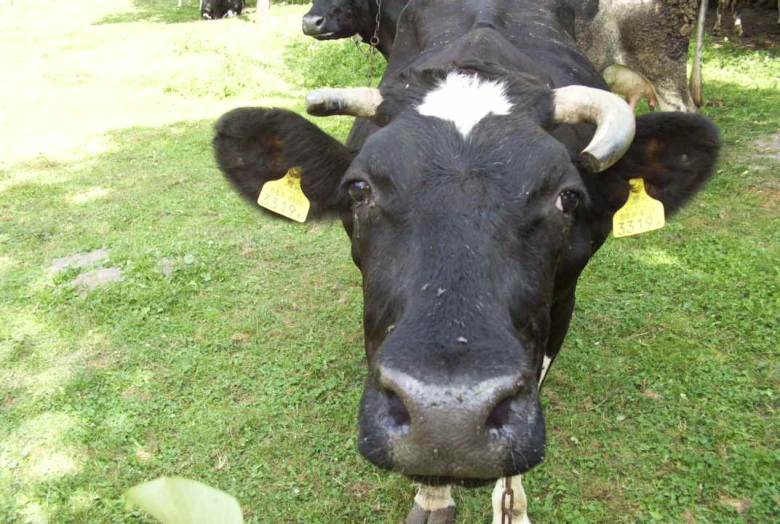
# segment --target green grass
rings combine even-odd
[[[0,108],[0,523],[149,522],[126,507],[120,495],[132,485],[162,475],[180,475],[203,481],[237,496],[249,522],[389,522],[403,520],[415,492],[406,480],[375,469],[359,457],[355,446],[357,409],[364,375],[359,274],[350,261],[347,240],[339,224],[296,224],[265,217],[240,201],[221,178],[210,155],[211,125],[221,113],[241,105],[276,105],[301,111],[305,90],[320,85],[364,85],[367,65],[349,42],[318,43],[300,36],[299,21],[308,6],[274,7],[272,20],[257,25],[251,17],[194,23],[198,10],[122,0],[84,0],[74,3],[0,6],[0,71],[0,100],[15,101]],[[550,447],[547,460],[525,480],[533,522],[629,522],[771,523],[780,512],[777,399],[779,374],[776,333],[779,307],[778,161],[755,142],[780,131],[778,50],[746,51],[730,45],[706,51],[707,112],[720,125],[726,146],[717,176],[693,203],[663,230],[607,243],[584,273],[572,329],[544,391]],[[490,488],[455,491],[459,522],[488,522]],[[72,279],[97,267],[118,267],[124,280],[89,292],[71,287]],[[86,268],[49,271],[52,259],[104,247],[110,256]],[[350,126],[349,118],[316,120],[326,130],[343,140]]]

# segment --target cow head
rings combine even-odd
[[[602,119],[602,102],[609,106],[614,95],[590,89],[593,99],[583,99],[567,90],[554,91],[524,75],[471,71],[425,72],[375,91],[359,91],[357,98],[318,92],[309,97],[310,111],[324,113],[344,112],[373,118],[384,127],[368,138],[359,152],[353,153],[300,116],[287,111],[244,108],[227,113],[217,123],[214,143],[218,164],[242,195],[255,202],[262,185],[299,165],[303,190],[312,202],[313,216],[340,215],[351,239],[353,258],[363,274],[365,345],[369,368],[359,417],[359,449],[371,462],[425,482],[480,481],[525,472],[543,460],[545,436],[537,386],[546,352],[561,342],[571,315],[575,282],[588,260],[608,235],[611,217],[627,198],[630,178],[642,177],[652,194],[663,201],[669,214],[679,208],[710,174],[720,145],[715,127],[700,115],[659,113],[636,118],[636,139],[632,140],[634,115],[615,106],[617,113]],[[560,124],[584,119],[600,122],[595,135],[591,126]],[[583,133],[588,146],[578,158]]]
[[[347,38],[361,32],[367,27],[373,27],[375,14],[371,14],[369,0],[314,0],[312,7],[302,18],[302,29],[304,34],[322,40]]]

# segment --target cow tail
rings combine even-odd
[[[701,0],[696,27],[696,40],[693,65],[689,84],[689,88],[694,104],[698,107],[702,107],[703,101],[702,60],[704,27],[708,4],[708,0]]]

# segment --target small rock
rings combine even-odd
[[[49,271],[56,273],[62,272],[69,267],[74,267],[81,268],[91,265],[108,258],[109,254],[106,249],[98,249],[85,253],[77,253],[71,256],[54,259],[49,266]]]
[[[109,283],[122,281],[121,271],[117,266],[108,268],[96,269],[79,275],[72,281],[72,285],[76,287],[92,289],[104,286]]]
[[[173,274],[173,268],[174,264],[173,261],[167,258],[163,258],[160,263],[159,270],[164,276],[169,277]]]

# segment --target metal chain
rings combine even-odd
[[[512,524],[512,515],[514,504],[514,491],[511,486],[512,477],[506,477],[505,480],[504,490],[502,494],[501,505],[501,524]]]
[[[379,36],[378,36],[380,25],[381,12],[382,0],[376,0],[377,10],[375,21],[375,28],[374,33],[370,40],[369,39],[369,43],[374,49],[379,43]]]
[[[375,65],[375,56],[377,52],[377,47],[380,42],[379,35],[382,0],[376,0],[377,10],[375,21],[375,27],[374,32],[368,43],[371,48],[366,52],[363,51],[360,45],[362,42],[358,34],[352,37],[358,51],[369,60],[369,70],[367,80],[367,86],[370,87],[373,82],[376,68]]]

